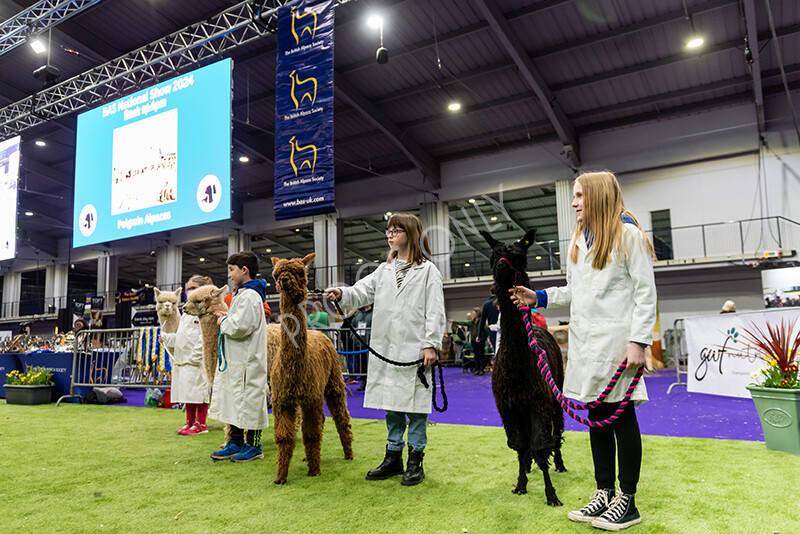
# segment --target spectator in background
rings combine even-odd
[[[736,311],[735,305],[734,301],[730,300],[726,300],[721,309],[720,314],[733,313],[737,312]]]
[[[494,347],[496,343],[496,333],[489,330],[488,325],[494,324],[498,322],[499,312],[494,295],[494,291],[492,288],[490,291],[491,296],[483,305],[480,316],[480,320],[479,331],[482,332],[486,331],[491,346]],[[486,364],[484,357],[481,362],[478,361],[476,355],[476,367],[483,375],[483,368],[477,366],[481,363]],[[477,341],[483,347],[487,339],[485,334],[483,334]]]
[[[314,301],[312,305],[312,312],[308,315],[307,322],[307,327],[315,329],[328,329],[330,326],[330,321],[328,313],[324,309],[324,307],[321,301]]]
[[[451,331],[453,342],[455,364],[462,365],[462,354],[466,340],[467,342],[467,333],[465,329],[469,323],[473,318],[473,312],[467,312],[466,317],[467,321],[464,322],[451,320]]]
[[[372,304],[368,304],[358,310],[358,311],[353,317],[351,323],[362,339],[369,345],[372,322]],[[360,384],[356,391],[361,391],[365,390],[367,375],[367,371],[368,353],[348,355],[348,370],[358,375],[360,380]],[[350,350],[355,352],[364,350],[368,347],[362,344],[351,331],[349,335],[351,339]]]

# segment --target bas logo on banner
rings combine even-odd
[[[311,102],[312,106],[316,100],[317,94],[317,78],[310,77],[304,80],[300,80],[296,75],[296,70],[293,70],[290,75],[292,82],[291,96],[295,104],[295,109],[299,109],[301,103],[308,97]],[[296,88],[301,85],[308,83],[309,82],[313,82],[313,95],[309,92],[302,93],[299,102],[297,98]]]
[[[307,32],[310,34],[312,41],[315,35],[317,27],[317,14],[310,10],[301,15],[296,14],[297,7],[291,7],[291,23],[292,33],[295,39],[296,44],[299,44],[302,36]],[[301,19],[306,19],[305,23],[303,22],[297,22]],[[297,33],[297,28],[300,28],[300,34]]]
[[[311,145],[300,147],[295,139],[295,135],[290,139],[291,149],[290,161],[296,177],[300,171],[306,164],[311,170],[312,175],[316,166],[317,154],[317,146]],[[307,151],[312,150],[312,160],[307,159],[301,161],[299,169],[296,164],[295,157],[295,152]]]

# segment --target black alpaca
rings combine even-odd
[[[529,473],[534,460],[543,473],[547,505],[562,506],[549,476],[549,459],[553,455],[556,472],[566,472],[561,455],[561,447],[564,425],[563,410],[536,366],[537,359],[529,345],[524,321],[521,313],[511,300],[509,290],[516,285],[530,286],[527,274],[527,250],[533,242],[535,230],[529,230],[521,240],[512,244],[501,243],[486,232],[480,232],[492,248],[491,261],[495,294],[498,299],[501,315],[501,345],[492,370],[492,387],[494,398],[506,432],[508,447],[518,453],[519,472],[514,494],[526,494]],[[563,385],[564,375],[562,355],[559,347],[552,335],[546,329],[533,325],[533,334],[540,347],[545,350],[552,375],[560,389]]]

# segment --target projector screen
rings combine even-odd
[[[18,184],[20,157],[20,135],[13,138],[0,142],[0,260],[14,259],[16,250],[17,209],[18,193]]]
[[[226,59],[166,81],[78,115],[76,148],[73,247],[77,247],[195,225],[230,218],[231,130],[231,59]]]

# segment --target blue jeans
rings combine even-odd
[[[403,437],[406,429],[406,416],[409,421],[408,428],[408,443],[415,450],[422,451],[427,444],[427,421],[428,415],[424,413],[407,413],[391,411],[386,411],[386,423],[388,431],[388,444],[387,449],[396,451],[403,449],[405,444]]]

